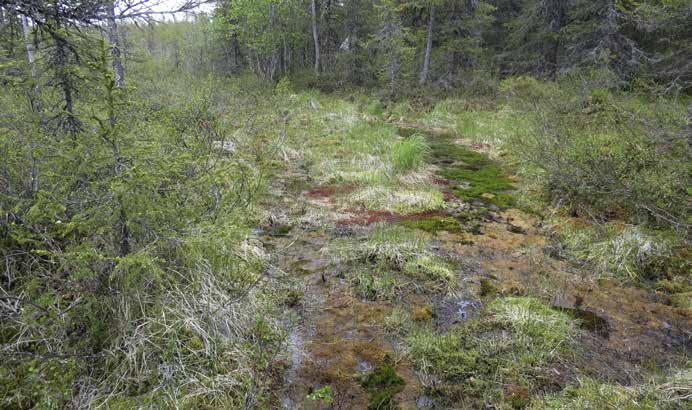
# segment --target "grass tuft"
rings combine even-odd
[[[689,368],[677,372],[659,382],[651,382],[627,387],[622,385],[605,383],[589,378],[579,378],[577,382],[558,393],[537,398],[531,404],[530,409],[537,410],[557,409],[584,410],[597,408],[618,409],[671,409],[686,408],[684,404],[689,398],[692,393],[692,372]]]
[[[422,135],[418,134],[415,134],[410,137],[393,145],[391,149],[392,162],[395,170],[399,172],[405,172],[418,169],[425,161],[430,152],[430,148]]]
[[[505,393],[500,385],[533,386],[540,388],[540,380],[550,380],[546,375],[551,364],[567,355],[572,346],[571,341],[576,329],[576,322],[566,314],[552,309],[536,299],[521,297],[494,300],[485,310],[480,318],[470,320],[442,335],[427,327],[414,328],[406,340],[412,357],[422,375],[427,387],[445,403],[473,407],[480,406],[484,403],[502,401]]]

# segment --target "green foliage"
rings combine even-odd
[[[494,315],[494,320],[499,324],[513,331],[513,342],[519,351],[514,352],[519,366],[540,365],[559,355],[568,351],[568,345],[575,330],[574,321],[565,313],[552,309],[536,299],[523,297],[511,297],[502,299],[497,299],[489,305],[488,311]]]
[[[307,9],[303,7],[301,2],[293,0],[289,1],[276,2],[269,0],[242,0],[230,2],[222,2],[216,10],[217,26],[222,30],[227,31],[226,35],[233,41],[240,42],[254,57],[255,63],[253,68],[257,74],[268,80],[275,80],[277,74],[281,69],[278,65],[278,54],[282,46],[300,44],[306,41],[308,30]]]
[[[74,394],[73,387],[79,375],[83,370],[75,358],[53,358],[46,360],[34,358],[19,363],[12,361],[16,366],[0,366],[0,394],[2,406],[8,408],[28,408],[49,409],[58,408],[72,400]]]
[[[284,76],[278,82],[275,87],[275,91],[277,94],[281,94],[285,95],[290,93],[292,89],[292,85],[290,80],[288,77]]]
[[[418,169],[424,162],[430,151],[430,149],[422,135],[415,134],[407,139],[396,143],[392,147],[392,162],[396,170],[400,172],[404,172]]]
[[[364,112],[370,115],[377,116],[381,116],[384,114],[385,108],[381,101],[377,100],[378,99],[374,99],[368,103],[364,108]]]
[[[360,248],[366,258],[392,263],[398,266],[403,266],[404,263],[422,252],[424,244],[422,240],[416,236],[415,232],[401,227],[394,226],[378,225],[369,240]]]
[[[575,80],[559,84],[539,82],[533,79],[523,78],[505,81],[505,92],[515,95],[518,104],[533,107],[535,131],[512,136],[509,141],[512,154],[525,164],[528,172],[541,183],[551,198],[603,220],[613,216],[638,222],[647,220],[652,223],[677,227],[685,223],[684,211],[681,205],[688,195],[685,181],[689,168],[687,140],[681,136],[686,116],[684,107],[664,100],[625,95],[606,90],[600,84],[597,76],[585,86]]]
[[[3,103],[18,119],[1,125],[0,150],[7,152],[0,204],[4,216],[0,232],[0,255],[12,268],[13,276],[1,285],[9,295],[21,295],[14,310],[6,312],[13,319],[1,321],[0,340],[12,359],[0,367],[1,381],[0,408],[58,408],[83,399],[84,403],[131,407],[131,397],[139,396],[161,405],[236,407],[250,385],[249,372],[267,370],[251,359],[276,348],[277,338],[262,339],[260,350],[244,343],[253,326],[253,316],[268,316],[269,299],[264,299],[264,290],[243,299],[249,310],[227,303],[254,283],[264,263],[261,249],[245,241],[254,218],[246,212],[263,188],[260,168],[267,149],[255,150],[250,140],[237,140],[233,157],[217,151],[216,144],[230,135],[229,122],[218,113],[233,103],[236,84],[203,78],[192,79],[177,71],[173,82],[155,75],[159,62],[132,66],[128,89],[115,88],[106,45],[97,42],[96,55],[84,62],[84,87],[72,112],[82,125],[76,133],[57,132],[47,119],[53,114],[36,111],[25,97],[10,99],[19,89],[2,94]],[[53,93],[40,94],[43,108],[61,104]],[[279,335],[271,321],[265,333]]]
[[[674,258],[673,250],[678,240],[674,234],[665,235],[661,232],[647,231],[640,227],[631,226],[626,227],[606,225],[601,229],[578,228],[565,224],[559,233],[559,238],[565,244],[567,254],[577,259],[589,262],[599,275],[609,276],[637,283],[659,279],[667,276],[668,270]]]
[[[349,275],[352,283],[363,297],[369,299],[394,299],[402,291],[407,279],[414,278],[420,280],[419,284],[428,290],[435,291],[443,290],[455,285],[453,280],[455,276],[453,267],[442,258],[433,254],[425,248],[425,241],[417,235],[415,231],[395,225],[388,226],[380,223],[374,230],[369,238],[363,242],[347,242],[340,244],[337,250],[341,252],[343,260],[351,260],[359,263],[368,262],[366,267],[359,267]]]
[[[441,189],[432,185],[426,163],[433,152],[458,197],[510,207],[518,195],[538,195],[562,212],[594,220],[590,227],[559,232],[567,255],[606,275],[641,283],[654,279],[677,309],[689,308],[688,208],[689,202],[688,77],[690,10],[686,1],[579,1],[530,0],[517,2],[381,1],[317,2],[323,71],[306,73],[313,54],[310,17],[304,0],[219,0],[213,17],[138,27],[118,18],[128,87],[118,87],[112,68],[117,56],[100,31],[107,28],[101,2],[15,2],[2,8],[0,23],[0,256],[4,263],[0,329],[0,408],[131,407],[211,408],[268,407],[276,378],[274,358],[285,343],[275,304],[296,305],[302,297],[297,291],[278,298],[264,272],[269,259],[260,242],[251,238],[251,228],[258,225],[267,175],[297,163],[307,180],[344,185],[344,208],[407,214],[446,207]],[[484,311],[489,320],[473,320],[444,334],[414,326],[407,313],[398,310],[383,323],[391,335],[408,336],[412,356],[431,389],[456,406],[478,407],[501,401],[500,385],[543,391],[547,367],[566,356],[575,325],[568,315],[527,297],[492,300]],[[445,291],[455,286],[455,267],[431,252],[413,229],[459,231],[459,223],[449,218],[429,218],[376,229],[367,240],[348,244],[345,252],[354,266],[350,279],[364,298],[395,300],[404,286]],[[689,396],[688,373],[662,385],[628,388],[586,380],[534,403],[536,407],[664,406]],[[418,121],[490,146],[492,159],[499,151],[517,167],[532,191],[518,194],[500,166],[486,156],[451,143],[430,146],[420,134],[402,140],[388,121],[405,123],[434,104]],[[385,364],[362,380],[375,408],[390,407],[404,380]],[[427,38],[427,22],[432,22],[431,82],[415,88]],[[353,85],[369,95],[347,100],[300,88],[315,87],[349,93]],[[335,400],[330,386],[322,387],[309,397],[329,405]],[[480,284],[485,301],[498,292],[487,279]],[[292,224],[275,224],[274,235],[287,235]],[[457,95],[490,97],[500,92],[503,98],[462,100]],[[433,92],[457,97],[433,104]],[[556,81],[514,76],[523,73],[547,76]],[[425,305],[422,318],[429,319],[433,309]],[[25,61],[33,45],[36,61]],[[525,405],[521,396],[510,404]],[[30,20],[23,34],[22,18]]]
[[[399,336],[405,336],[410,331],[412,323],[411,318],[408,312],[402,309],[394,309],[390,315],[385,318],[383,325],[388,334]]]
[[[350,274],[351,282],[357,291],[359,295],[365,299],[372,300],[383,300],[394,299],[396,296],[396,289],[398,285],[397,279],[393,273],[386,269],[369,269],[368,271],[362,270]]]
[[[315,401],[319,401],[323,402],[328,405],[334,404],[334,398],[331,386],[324,386],[324,387],[317,389],[313,392],[308,395],[308,399]]]
[[[445,206],[444,196],[437,187],[423,186],[417,184],[407,187],[397,189],[396,185],[389,183],[378,186],[374,184],[384,182],[381,180],[370,180],[371,186],[362,189],[351,195],[350,199],[354,202],[365,206],[370,209],[379,210],[384,210],[401,214],[409,214],[440,209]]]

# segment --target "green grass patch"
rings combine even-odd
[[[415,134],[410,137],[393,145],[391,150],[392,162],[395,170],[399,172],[404,172],[418,169],[424,163],[426,158],[430,152],[430,148],[422,135],[418,134]]]
[[[360,270],[350,274],[349,277],[352,285],[361,297],[368,300],[393,299],[396,295],[396,290],[398,283],[396,276],[391,272],[384,269],[370,269],[366,270]]]
[[[583,410],[594,409],[621,409],[625,410],[646,409],[678,409],[687,408],[684,404],[688,398],[690,387],[692,383],[692,372],[688,370],[682,370],[659,382],[653,382],[626,387],[621,385],[601,382],[590,378],[581,378],[574,384],[557,393],[537,398],[531,404],[529,408],[534,410],[565,409]]]
[[[442,335],[429,328],[422,327],[413,330],[407,340],[412,357],[420,372],[438,382],[425,386],[444,403],[475,407],[484,403],[499,403],[506,399],[501,386],[514,385],[533,391],[541,388],[541,380],[550,380],[546,373],[551,363],[565,358],[572,347],[571,341],[576,329],[576,321],[567,314],[554,310],[535,298],[518,297],[494,300],[483,312],[484,318],[471,320]]]
[[[426,278],[438,281],[449,282],[454,278],[454,271],[451,266],[439,258],[431,255],[422,255],[406,263],[404,267],[404,272],[412,276],[417,276],[421,275]]]
[[[444,195],[435,187],[414,186],[408,187],[399,187],[388,184],[386,185],[374,185],[366,186],[350,195],[347,199],[356,204],[362,205],[372,210],[384,210],[400,214],[409,214],[440,209],[445,206],[445,202]]]
[[[405,289],[412,279],[416,280],[418,288],[422,287],[432,292],[444,291],[454,285],[455,272],[453,266],[442,258],[433,254],[426,249],[425,242],[413,231],[397,225],[380,224],[376,226],[371,236],[364,241],[347,240],[337,245],[336,252],[340,252],[342,261],[352,261],[353,269],[349,275],[349,280],[361,297],[372,300],[381,299],[394,299]]]

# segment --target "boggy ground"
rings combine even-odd
[[[393,167],[387,168],[390,157],[379,152],[379,162],[366,151],[402,141],[397,137],[387,143],[372,143],[372,132],[387,125],[347,121],[346,129],[358,129],[371,144],[364,147],[352,143],[360,138],[346,130],[348,137],[326,150],[327,141],[308,142],[316,157],[290,156],[272,181],[271,213],[259,236],[272,256],[272,265],[285,281],[286,352],[275,363],[284,373],[277,382],[275,406],[287,408],[396,408],[541,407],[543,395],[559,395],[561,390],[588,376],[602,383],[635,385],[647,378],[645,370],[684,366],[683,358],[689,353],[691,312],[670,307],[654,294],[606,281],[596,281],[565,261],[555,257],[554,244],[545,233],[541,218],[514,208],[512,188],[516,179],[506,175],[503,168],[458,136],[429,132],[424,136],[431,150],[421,150],[425,162],[401,171],[396,178],[376,174],[396,174],[396,154]],[[408,128],[397,132],[406,140],[419,133]],[[315,158],[332,153],[320,163]]]

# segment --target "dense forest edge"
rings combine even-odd
[[[685,409],[692,399],[692,287],[690,241],[690,127],[692,71],[692,6],[684,0],[220,0],[199,13],[200,1],[179,2],[163,15],[153,2],[122,0],[0,0],[0,408],[304,408]]]

